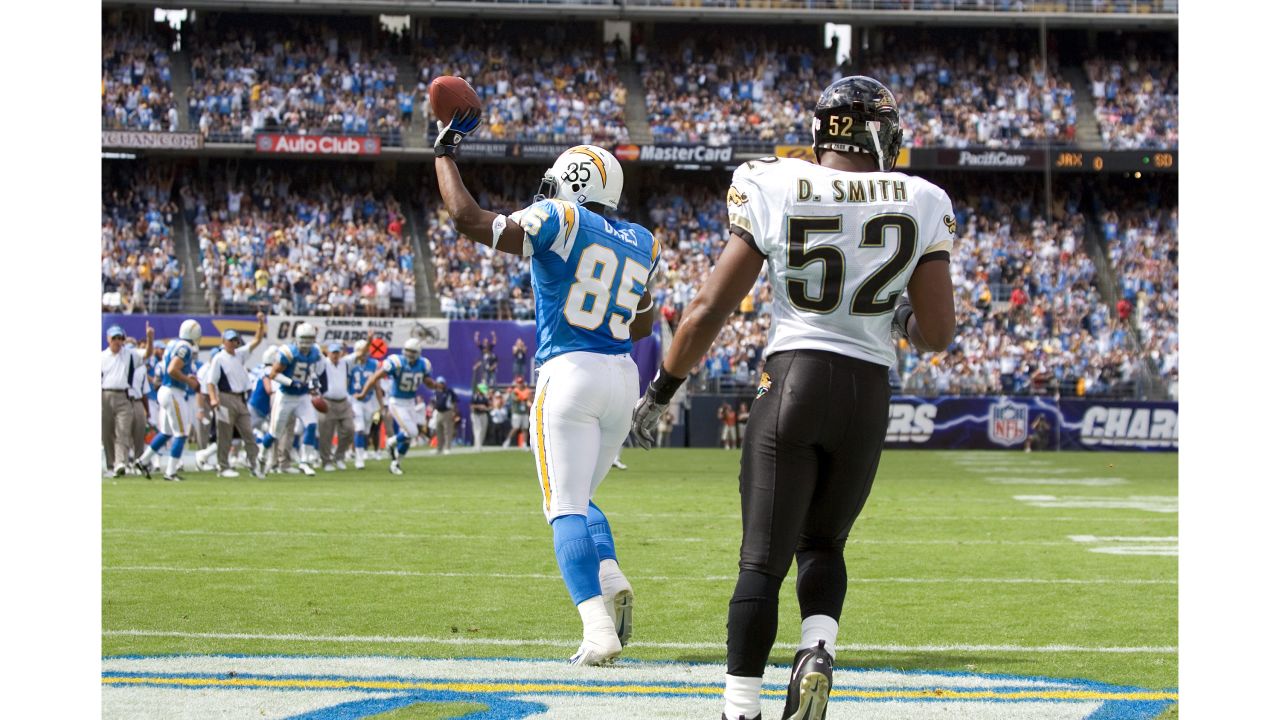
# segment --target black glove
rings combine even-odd
[[[900,335],[910,341],[910,337],[908,331],[908,324],[910,317],[914,314],[913,309],[909,301],[903,300],[897,307],[894,312],[892,322],[892,330]]]
[[[448,156],[452,158],[465,137],[479,126],[481,117],[481,109],[472,109],[455,115],[447,127],[441,121],[437,121],[439,133],[434,145],[435,157]]]

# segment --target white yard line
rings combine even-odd
[[[321,537],[337,539],[354,538],[405,540],[527,541],[545,542],[551,538],[550,532],[539,535],[433,533],[390,533],[343,531],[295,531],[277,530],[255,531],[229,531],[206,529],[180,529],[130,528],[103,528],[103,534],[178,537],[184,536],[237,537],[255,538],[262,537]],[[865,539],[853,537],[848,541],[854,545],[937,545],[958,546],[973,545],[992,546],[1071,546],[1076,543],[1070,541],[978,539]],[[738,537],[727,537],[711,540],[706,538],[665,536],[654,541],[658,543],[673,542],[690,543],[719,542],[738,545]]]
[[[540,647],[573,648],[579,645],[581,639],[524,639],[467,637],[322,635],[194,632],[135,629],[103,630],[102,636],[161,637],[192,639],[243,640],[336,643],[478,645],[510,647]],[[932,645],[864,644],[841,644],[840,649],[846,652],[875,652],[898,653],[933,652],[989,652],[1177,654],[1177,646],[1102,647],[1069,645],[1031,645],[936,644]],[[680,650],[722,650],[725,646],[724,642],[638,642],[629,643],[627,647]]]
[[[104,572],[228,573],[256,573],[279,574],[377,576],[518,579],[561,579],[560,573],[511,573],[477,572],[422,571],[391,569],[233,567],[190,567],[151,565],[103,565]],[[1147,579],[1071,578],[927,578],[891,577],[887,578],[850,578],[849,583],[866,584],[1034,584],[1057,585],[1178,585],[1176,580]],[[702,575],[688,576],[644,575],[644,579],[650,581],[709,581],[720,582],[736,580],[737,575]]]
[[[154,510],[169,513],[179,509],[191,513],[206,513],[214,511],[345,514],[353,516],[366,515],[393,515],[397,514],[446,515],[458,517],[481,516],[502,516],[543,517],[537,508],[526,510],[479,510],[459,509],[455,510],[389,507],[324,507],[216,505],[209,506],[189,505],[167,505],[120,503],[104,503],[103,510]],[[877,522],[989,521],[993,522],[1022,521],[1040,522],[1051,521],[1076,522],[1172,522],[1176,518],[1061,516],[1042,517],[1035,514],[994,516],[988,515],[934,515],[922,514],[902,515],[870,512],[859,519],[858,523]],[[718,519],[740,521],[740,514],[711,514],[693,511],[641,513],[622,511],[615,514],[624,519],[695,519],[702,521]]]

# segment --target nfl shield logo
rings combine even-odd
[[[989,412],[988,432],[990,440],[997,444],[1005,446],[1012,446],[1023,442],[1027,439],[1029,408],[1025,405],[1003,399],[998,403],[991,406]]]

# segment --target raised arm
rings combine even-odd
[[[434,162],[441,195],[447,210],[459,232],[475,242],[514,255],[523,255],[525,235],[519,224],[502,215],[479,207],[461,179],[456,163],[450,156],[438,156]]]

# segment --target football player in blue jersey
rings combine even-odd
[[[393,456],[389,469],[392,474],[402,475],[401,460],[407,453],[412,438],[416,437],[419,431],[419,425],[414,407],[419,385],[434,389],[438,386],[431,378],[431,363],[421,355],[422,340],[416,337],[407,340],[401,354],[390,356],[366,381],[362,389],[355,397],[357,404],[362,404],[374,390],[379,392],[378,383],[384,376],[391,380],[391,398],[388,404],[389,410],[398,427],[395,437]]]
[[[315,451],[317,447],[317,416],[309,397],[314,391],[313,380],[322,357],[316,345],[317,329],[309,323],[303,323],[295,330],[296,344],[279,347],[278,359],[267,376],[276,386],[272,394],[269,427],[264,439],[265,457],[261,455],[264,470],[271,467],[276,458],[276,439],[284,436],[296,419],[301,421],[303,428],[302,444]],[[306,458],[300,455],[297,469],[307,476],[315,475]],[[287,449],[281,448],[280,464],[288,472],[296,472],[288,464]]]
[[[384,404],[382,388],[378,384],[374,385],[374,397],[365,396],[361,399],[361,393],[368,381],[379,369],[379,362],[371,356],[368,340],[360,340],[355,343],[354,352],[348,357],[350,369],[348,387],[354,398],[352,405],[355,424],[355,467],[363,470],[367,457],[368,435],[375,415]]]
[[[616,457],[629,429],[631,408],[639,398],[638,371],[629,354],[634,341],[651,333],[653,317],[649,286],[658,265],[661,250],[649,229],[615,217],[623,185],[622,168],[612,154],[600,147],[583,145],[564,151],[545,174],[535,203],[509,217],[480,208],[463,184],[452,155],[477,120],[468,112],[442,128],[435,146],[435,167],[443,200],[459,232],[474,241],[506,253],[531,258],[538,345],[534,357],[539,369],[532,413],[532,441],[542,508],[552,529],[554,550],[565,584],[583,620],[583,643],[571,659],[572,664],[599,665],[616,659],[632,632],[633,590],[619,568],[609,521],[591,499]]]
[[[198,389],[195,366],[195,359],[202,331],[198,321],[189,318],[180,325],[179,338],[167,344],[162,361],[163,372],[157,398],[161,411],[160,421],[157,433],[143,455],[135,461],[135,468],[149,478],[152,458],[158,456],[168,441],[173,439],[163,477],[170,481],[182,480],[178,473],[186,440],[195,417],[194,396]]]

